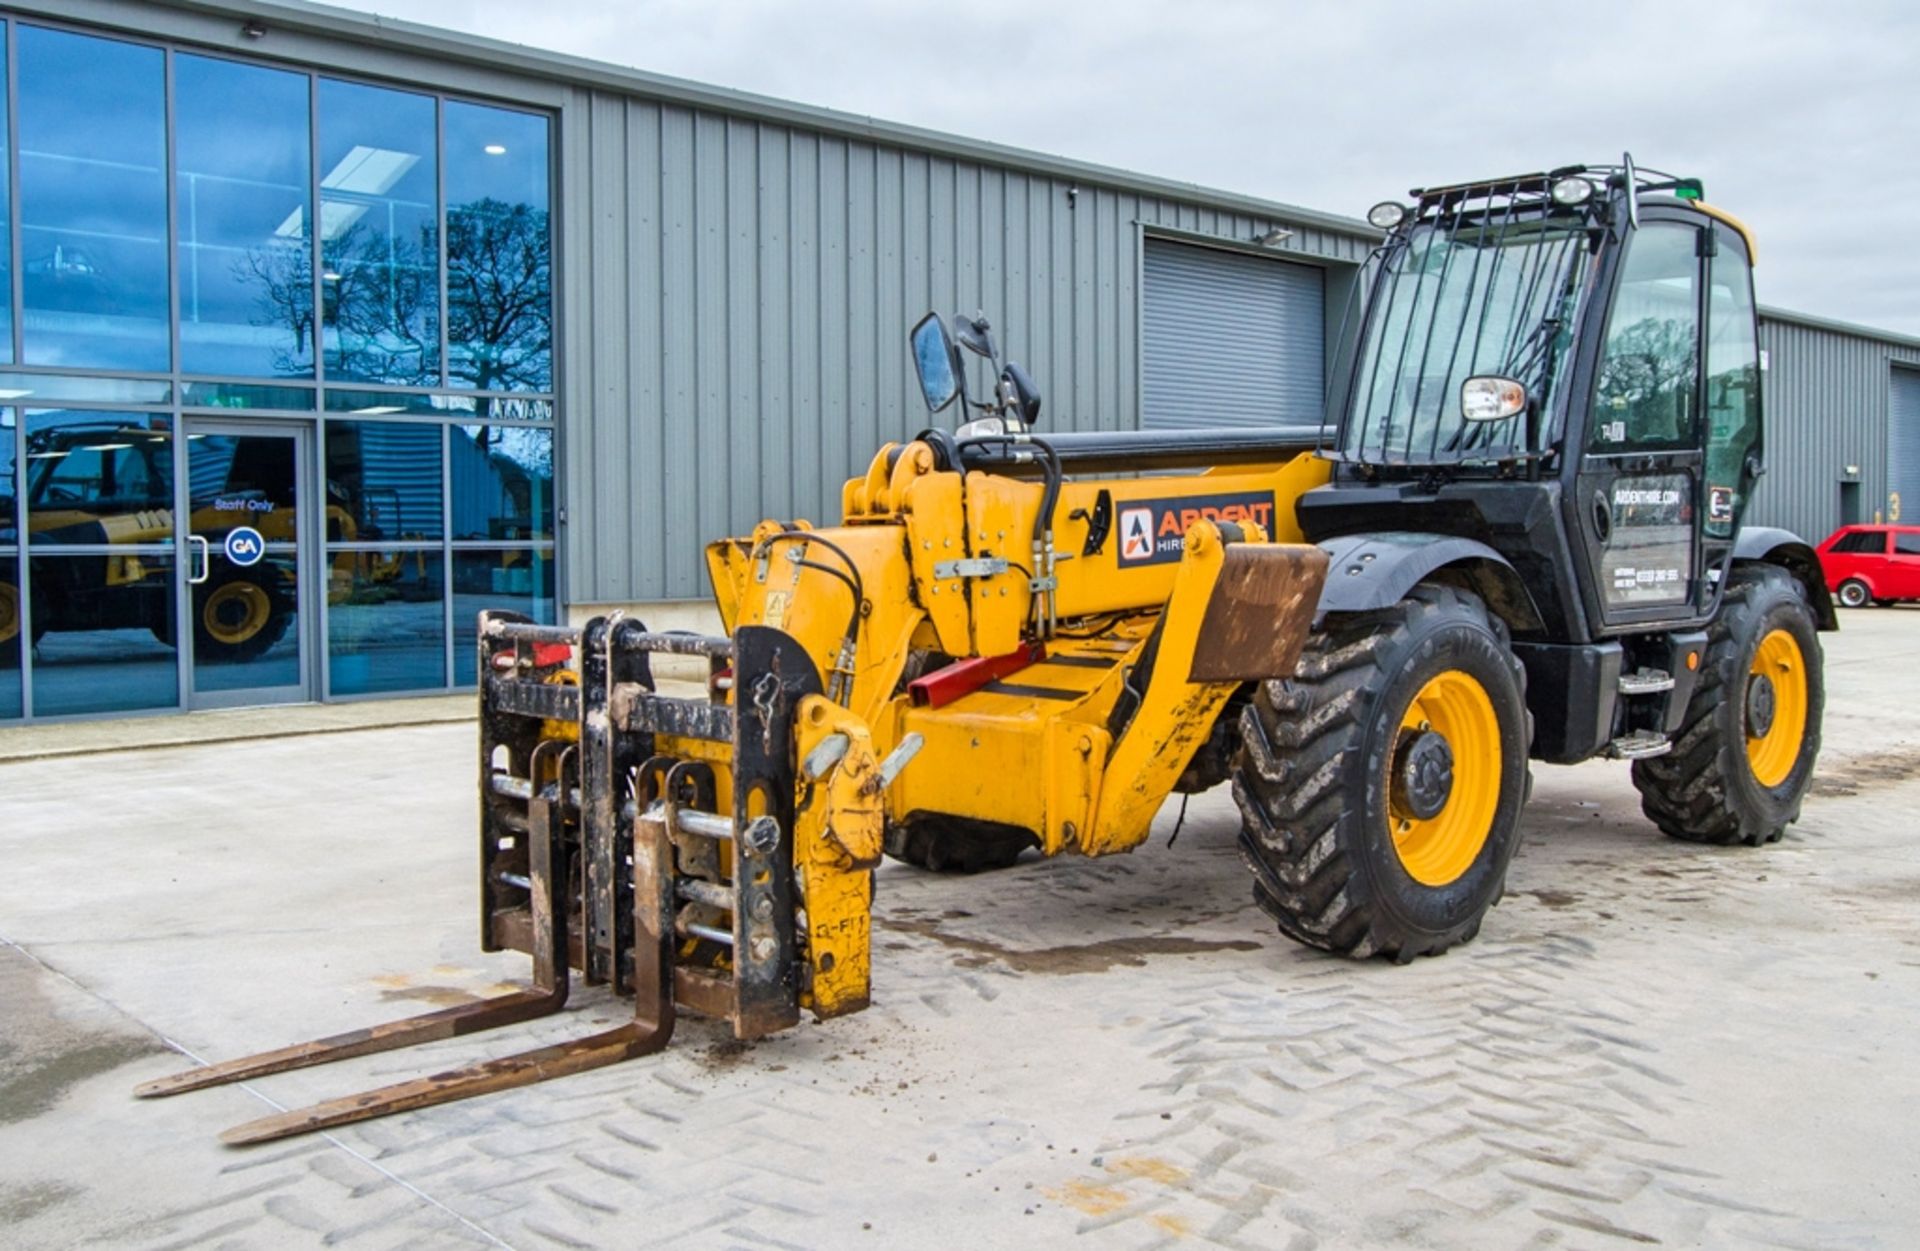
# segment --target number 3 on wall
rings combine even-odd
[[[1899,492],[1890,492],[1888,498],[1888,523],[1898,523],[1901,519],[1901,501]]]

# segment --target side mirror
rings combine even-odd
[[[916,370],[925,401],[930,413],[937,413],[952,403],[960,393],[961,385],[955,350],[944,323],[936,313],[929,313],[910,331],[910,344]]]
[[[969,318],[962,315],[955,315],[955,335],[959,345],[990,360],[997,360],[997,355],[990,331],[990,325],[984,316]]]
[[[1022,424],[1030,427],[1036,423],[1041,408],[1042,398],[1037,386],[1023,368],[1016,363],[1009,362],[1002,371],[1002,394],[1004,399],[1011,403],[1014,412]]]
[[[1528,398],[1525,386],[1517,380],[1499,376],[1472,376],[1463,382],[1460,395],[1462,417],[1469,422],[1490,422],[1506,420],[1526,411]]]

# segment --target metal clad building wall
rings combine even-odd
[[[1767,472],[1757,488],[1747,522],[1787,528],[1816,544],[1840,524],[1840,483],[1847,465],[1860,467],[1860,491],[1866,520],[1885,510],[1888,487],[1886,465],[1891,364],[1898,362],[1920,365],[1920,348],[1847,332],[1844,328],[1767,315],[1762,311],[1759,342],[1768,359],[1762,375]]]
[[[1920,371],[1895,367],[1891,369],[1888,442],[1888,520],[1911,522],[1920,517]]]
[[[1215,425],[1255,426],[1286,422],[1318,422],[1324,405],[1324,285],[1322,269],[1235,252],[1152,239],[1146,241],[1143,274],[1143,425],[1156,428],[1188,428]]]
[[[907,326],[925,310],[987,312],[1004,351],[1027,366],[1045,395],[1042,425],[1053,430],[1124,429],[1140,421],[1139,280],[1142,230],[1153,228],[1245,241],[1277,221],[633,96],[576,88],[562,114],[562,431],[569,511],[565,542],[570,603],[621,603],[709,595],[701,545],[746,530],[765,516],[837,521],[841,486],[884,440],[907,438],[927,424],[905,349]],[[1294,255],[1357,264],[1367,247],[1361,239],[1290,223]]]

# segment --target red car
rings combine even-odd
[[[1840,527],[1816,549],[1829,587],[1842,605],[1852,608],[1920,598],[1920,526],[1890,525],[1853,525]]]

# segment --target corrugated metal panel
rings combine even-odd
[[[1920,515],[1920,372],[1895,367],[1891,369],[1888,440],[1888,520],[1911,521]]]
[[[1188,428],[1213,425],[1255,426],[1319,420],[1324,402],[1324,283],[1321,269],[1227,251],[1148,239],[1143,259],[1143,424],[1156,428]]]
[[[1768,365],[1762,376],[1767,474],[1760,482],[1747,518],[1749,524],[1781,526],[1817,543],[1841,523],[1841,487],[1850,466],[1858,467],[1865,517],[1885,519],[1888,492],[1887,461],[1890,366],[1899,362],[1920,366],[1920,348],[1847,332],[1843,328],[1769,317],[1762,312],[1760,342]]]
[[[1241,242],[1282,223],[1296,230],[1288,249],[1300,260],[1352,265],[1365,257],[1367,239],[1322,228],[1317,218],[1291,222],[1076,182],[1038,172],[583,88],[562,105],[561,384],[567,598],[577,604],[707,596],[703,543],[746,530],[765,516],[835,521],[841,486],[883,441],[908,438],[928,423],[906,356],[905,330],[924,311],[988,313],[1004,350],[1027,366],[1045,395],[1042,425],[1052,429],[1127,429],[1141,423],[1139,284],[1144,234],[1168,229]]]

